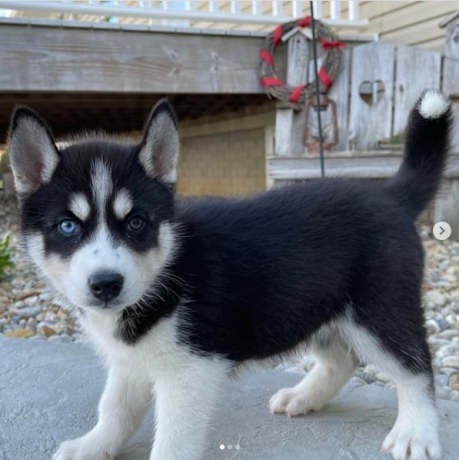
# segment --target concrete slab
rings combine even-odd
[[[252,370],[237,381],[228,382],[209,439],[205,460],[381,460],[390,458],[379,453],[380,445],[396,417],[396,392],[374,385],[348,386],[337,399],[321,412],[304,417],[289,419],[284,416],[270,414],[267,405],[270,395],[279,388],[295,384],[301,376],[279,371]],[[91,350],[83,345],[4,338],[0,335],[0,460],[49,460],[61,441],[82,435],[95,424],[97,403],[103,387],[104,372]],[[441,436],[445,454],[442,460],[459,460],[459,403],[438,401],[442,421]],[[153,434],[151,412],[139,430],[118,460],[147,460]]]

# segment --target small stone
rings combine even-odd
[[[23,328],[24,327],[26,326],[26,321],[25,319],[21,319],[19,322],[19,326]]]
[[[1,289],[6,291],[11,292],[12,288],[11,284],[5,281],[1,281],[3,282],[0,282],[0,287]]]
[[[438,337],[449,340],[453,339],[455,337],[459,337],[459,330],[451,329],[445,329],[445,330],[439,333],[438,336]]]
[[[459,369],[459,357],[457,356],[449,356],[442,359],[442,366],[445,367],[451,367],[457,369]]]
[[[22,308],[21,310],[17,311],[17,314],[20,319],[25,318],[34,317],[39,313],[41,312],[41,307],[42,306],[38,305],[37,306]]]
[[[22,328],[12,330],[12,331],[4,333],[5,337],[17,338],[27,338],[32,336],[35,335],[34,332],[28,329]]]
[[[27,306],[31,306],[35,305],[39,303],[39,297],[35,295],[35,296],[30,297],[25,299],[24,302]]]
[[[72,328],[68,326],[65,326],[61,328],[59,332],[59,335],[66,335],[71,336],[73,334],[74,330]]]
[[[426,303],[434,306],[439,307],[443,306],[446,302],[446,297],[440,292],[436,290],[430,290],[432,291],[428,291],[425,295],[425,301]]]
[[[44,320],[48,322],[55,322],[59,320],[59,319],[55,312],[47,310],[45,314]]]
[[[452,401],[459,402],[459,391],[455,390],[451,392],[449,398]]]
[[[32,317],[27,320],[26,326],[29,330],[30,329],[36,333],[37,326],[37,322],[35,318]]]
[[[38,330],[41,335],[46,337],[48,338],[53,336],[56,335],[56,331],[50,327],[45,325],[41,326],[40,326]]]
[[[446,319],[450,324],[452,327],[456,321],[456,315],[454,314],[448,314],[446,315]]]
[[[18,301],[16,302],[11,306],[16,309],[21,309],[27,307],[26,303],[23,301]]]
[[[459,391],[459,374],[451,374],[449,378],[448,384],[450,388],[454,391]]]
[[[68,312],[67,312],[60,307],[58,307],[58,309],[57,313],[56,313],[59,318],[68,318],[69,316]]]
[[[449,322],[444,319],[440,319],[439,322],[439,326],[440,324],[441,329],[447,329],[451,326]]]
[[[436,357],[442,359],[451,356],[455,356],[457,351],[458,351],[457,347],[451,342],[449,342],[447,346],[442,346],[436,353]]]
[[[429,334],[429,335],[436,334],[439,332],[440,332],[440,327],[438,323],[438,322],[433,319],[430,319],[426,321],[425,325]]]
[[[368,365],[365,369],[359,368],[356,370],[355,375],[356,377],[360,378],[369,384],[376,382],[377,382],[376,376],[376,372],[371,372],[374,370],[369,366]],[[369,368],[370,372],[367,371],[367,368]]]
[[[450,342],[449,341],[445,339],[441,339],[434,337],[429,337],[428,342],[430,346],[430,347],[433,351],[437,351],[441,348],[446,345],[446,346],[450,344]]]
[[[11,283],[14,288],[19,289],[23,289],[24,286],[26,282],[25,282],[24,278],[20,277],[16,277],[18,278],[13,279]]]

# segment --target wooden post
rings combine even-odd
[[[302,107],[297,107],[293,104],[281,102],[277,104],[276,111],[275,142],[275,148],[274,155],[282,157],[289,156],[301,156],[304,152],[304,147],[302,143],[302,135],[304,128],[304,116]],[[300,32],[298,32],[288,40],[287,84],[293,87],[306,84],[308,76],[309,48],[307,37]]]

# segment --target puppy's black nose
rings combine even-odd
[[[90,290],[94,297],[108,301],[112,300],[118,296],[122,290],[124,279],[120,274],[108,273],[99,273],[91,276],[88,281]]]

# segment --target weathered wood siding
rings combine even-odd
[[[440,53],[434,50],[426,49],[419,47],[403,46],[399,46],[397,50],[397,60],[395,90],[395,105],[393,135],[398,135],[404,132],[411,107],[415,104],[423,90],[427,88],[440,88],[441,80],[441,57]]]
[[[369,19],[369,28],[362,30],[342,30],[338,32],[349,34],[378,34],[381,41],[399,44],[416,45],[441,51],[444,49],[444,43],[445,31],[438,27],[439,21],[459,8],[459,2],[453,1],[360,1],[360,19]],[[323,16],[328,16],[330,7],[328,1],[322,1]],[[249,29],[268,30],[269,28],[246,26],[241,26],[237,29]],[[342,18],[347,16],[347,2],[342,2]],[[264,11],[269,12],[271,8],[271,2],[262,2]],[[251,7],[250,2],[243,2],[243,11],[248,12]],[[305,15],[308,11],[308,2],[304,2]],[[231,2],[220,2],[225,5]],[[288,5],[285,12],[289,13]],[[229,4],[223,7],[229,8]]]
[[[346,33],[367,34],[379,34],[380,41],[407,45],[415,45],[442,51],[444,47],[445,30],[438,27],[439,21],[459,8],[459,2],[453,1],[360,1],[360,19],[368,19],[370,25],[364,30],[346,30]],[[346,7],[345,1],[342,6]]]
[[[439,21],[446,16],[459,8],[459,3],[455,1],[436,1],[360,1],[360,19],[369,19],[369,27],[364,30],[341,30],[340,33],[357,34],[378,34],[381,41],[386,41],[391,43],[420,46],[443,51],[445,31],[438,27]],[[247,25],[233,27],[239,29],[262,30],[269,30],[271,27],[260,27]],[[327,18],[330,8],[329,1],[322,1],[322,13]],[[272,2],[262,2],[264,13],[270,13],[272,9]],[[230,7],[230,2],[219,2],[221,11],[228,11]],[[242,11],[248,13],[251,8],[251,2],[242,2]],[[342,17],[347,17],[347,2],[342,2]],[[304,2],[304,9],[306,15],[309,11],[309,2]],[[291,8],[287,4],[284,13],[290,15]],[[204,2],[197,2],[199,8],[205,8]],[[199,26],[208,26],[203,23]],[[219,25],[224,28],[225,24]]]
[[[391,122],[393,110],[393,91],[395,48],[392,44],[372,43],[357,47],[353,50],[351,100],[350,117],[349,142],[359,150],[372,148],[377,140],[391,137]],[[359,95],[359,90],[362,84],[372,84],[380,81],[384,86],[384,92],[381,99],[374,103],[366,103]]]

